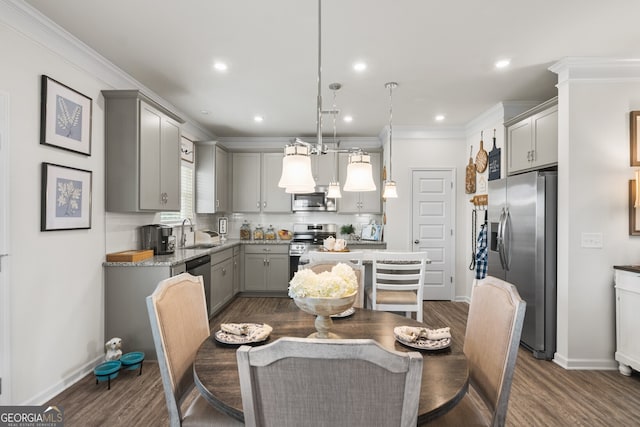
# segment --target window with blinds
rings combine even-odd
[[[180,212],[161,212],[160,221],[165,224],[177,224],[182,222],[186,218],[194,219],[194,167],[192,163],[182,160],[181,163],[181,207]]]

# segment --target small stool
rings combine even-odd
[[[108,361],[101,364],[94,368],[94,373],[96,377],[96,385],[100,381],[108,381],[108,390],[110,390],[110,380],[117,377],[122,365],[118,359],[114,361]]]
[[[145,356],[144,352],[130,352],[121,356],[120,360],[122,364],[122,369],[133,370],[140,368],[138,375],[141,375],[142,371],[142,366]]]

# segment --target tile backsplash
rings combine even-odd
[[[253,229],[258,225],[262,225],[266,229],[269,225],[273,225],[275,229],[292,229],[294,223],[335,223],[339,227],[346,224],[352,224],[359,234],[363,226],[373,222],[380,224],[382,220],[382,215],[364,214],[363,215],[314,212],[298,213],[268,214],[251,213],[217,214],[198,214],[194,219],[194,229],[201,230],[218,230],[218,218],[224,216],[228,217],[228,238],[239,238],[241,226],[244,220],[248,221]],[[106,253],[141,248],[139,227],[144,225],[160,223],[160,213],[122,213],[106,212]],[[185,230],[187,244],[193,243],[194,237],[187,224]],[[179,243],[181,235],[179,224],[173,233]]]

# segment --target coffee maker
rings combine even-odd
[[[149,225],[145,225],[140,228],[141,235],[142,249],[154,249],[154,255],[173,254],[175,249],[176,237],[172,235],[173,228],[169,226],[160,224],[151,224]]]

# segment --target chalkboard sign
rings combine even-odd
[[[494,128],[493,147],[489,153],[488,172],[488,180],[490,181],[500,179],[501,175],[501,149],[496,147],[495,129]]]

